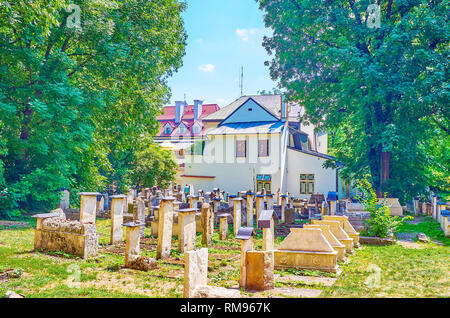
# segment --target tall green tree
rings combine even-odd
[[[430,183],[428,170],[430,157],[428,144],[434,142],[437,128],[444,133],[438,135],[445,140],[447,153],[450,124],[448,71],[449,51],[449,1],[417,0],[351,0],[333,1],[311,0],[257,0],[265,14],[265,25],[273,29],[273,36],[264,38],[263,46],[275,57],[269,64],[272,78],[280,81],[280,86],[286,88],[290,99],[304,105],[307,111],[307,120],[334,134],[334,154],[345,163],[344,174],[360,176],[369,174],[378,193],[386,191],[403,199],[424,191]]]
[[[186,36],[180,14],[186,6],[176,0],[103,0],[68,1],[60,0],[17,0],[13,1],[0,1],[0,136],[1,142],[0,161],[3,168],[3,180],[0,205],[31,209],[44,205],[54,205],[59,197],[58,189],[62,188],[98,190],[116,177],[116,170],[122,177],[130,167],[134,152],[145,146],[156,130],[156,117],[162,104],[168,100],[170,92],[167,86],[167,78],[182,65]]]

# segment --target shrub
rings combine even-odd
[[[374,236],[382,238],[390,236],[398,232],[398,229],[402,222],[413,218],[409,216],[402,218],[398,216],[391,216],[389,208],[386,204],[386,200],[384,200],[380,203],[378,202],[378,198],[371,184],[367,180],[363,180],[357,182],[357,187],[360,193],[357,198],[364,207],[370,214],[371,218],[366,220],[368,225],[367,236]],[[383,196],[386,198],[386,194]]]

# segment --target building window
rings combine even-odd
[[[246,140],[236,140],[236,157],[246,157]]]
[[[166,125],[165,128],[165,134],[171,134],[172,131],[170,126],[168,125]]]
[[[196,134],[200,134],[200,127],[198,125],[194,125],[193,129],[193,133]]]
[[[265,139],[267,140],[258,140],[258,157],[268,157],[269,155],[269,140]]]
[[[315,177],[314,179],[314,174],[300,174],[300,194],[313,194],[314,192],[314,183]]]
[[[186,128],[182,123],[179,127],[179,133],[182,134],[186,133]]]

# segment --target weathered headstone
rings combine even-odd
[[[219,238],[220,240],[224,240],[228,238],[228,214],[223,213],[218,215],[219,219]]]
[[[260,216],[258,220],[258,227],[263,229],[263,244],[262,249],[263,251],[274,250],[274,221],[273,217],[274,211],[272,210],[265,210],[261,211]]]
[[[248,251],[246,255],[246,282],[245,286],[246,290],[253,291],[262,291],[272,289],[274,288],[274,251]]]
[[[265,196],[263,195],[256,195],[256,218],[258,221],[259,217],[259,216],[262,210],[264,210],[264,206]]]
[[[165,197],[161,199],[160,206],[158,214],[158,238],[156,259],[165,259],[170,256],[171,246],[172,229],[173,223],[173,202],[176,199],[172,197]]]
[[[184,253],[191,250],[195,249],[196,237],[196,229],[195,214],[198,209],[178,209],[178,224],[179,228],[178,239],[179,247],[178,249],[180,253]]]
[[[273,210],[274,202],[274,194],[270,193],[268,194],[266,194],[266,200],[267,206],[267,210]]]
[[[323,216],[322,220],[339,221],[341,226],[346,233],[347,233],[349,237],[353,239],[353,246],[358,248],[360,246],[359,239],[359,233],[355,230],[351,224],[348,219],[348,216]]]
[[[58,207],[64,210],[70,208],[70,191],[66,189],[64,189],[61,194],[61,199]]]
[[[241,227],[236,235],[236,239],[240,241],[241,248],[240,251],[240,274],[239,287],[245,287],[246,279],[246,266],[247,262],[246,260],[247,252],[253,250],[254,246],[253,236],[254,232],[254,229],[249,227]]]
[[[96,220],[97,197],[100,193],[94,192],[82,192],[77,194],[81,196],[80,209],[80,222],[83,223],[91,223],[95,224]]]
[[[145,235],[145,203],[143,198],[138,197],[136,202],[137,206],[136,210],[133,210],[133,218],[135,221],[139,221],[141,225],[140,226],[140,236],[142,239]]]
[[[241,220],[242,212],[242,203],[243,199],[241,198],[235,197],[233,200],[234,207],[233,212],[234,231],[234,235],[236,236],[238,231],[242,224]]]
[[[184,292],[184,298],[189,298],[193,297],[196,288],[198,287],[207,285],[208,258],[208,248],[203,248],[198,250],[185,252]]]
[[[280,195],[281,214],[281,222],[284,223],[286,222],[286,217],[285,213],[288,199],[287,196],[288,195]]]
[[[202,235],[202,244],[207,246],[211,246],[212,244],[213,226],[212,228],[213,222],[213,216],[210,204],[206,203],[202,204],[201,213]]]
[[[115,195],[110,197],[112,198],[111,206],[111,230],[110,243],[113,244],[122,242],[123,238],[122,223],[123,225],[123,214],[126,197],[125,195]]]
[[[246,194],[247,212],[247,227],[253,227],[254,208],[253,199],[254,201],[254,196],[255,194],[251,192],[247,192]]]
[[[295,222],[295,209],[291,207],[285,209],[285,223],[288,224],[294,224]]]

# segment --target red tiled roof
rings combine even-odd
[[[205,127],[203,124],[199,123],[201,127],[201,130],[199,134],[194,134],[192,130],[195,123],[194,118],[194,105],[190,105],[185,107],[185,113],[180,121],[187,127],[185,134],[179,134],[179,124],[175,124],[175,106],[168,106],[164,107],[164,113],[157,117],[157,119],[160,123],[159,130],[157,136],[187,136],[203,135],[205,132]],[[220,109],[217,104],[203,104],[202,107],[202,113],[200,119],[213,113]],[[165,134],[164,128],[168,122],[172,128],[172,134]]]
[[[165,106],[164,109],[163,113],[157,117],[158,122],[159,121],[170,121],[175,120],[175,106]],[[220,109],[220,107],[216,104],[205,104],[203,105],[202,106],[202,113],[200,117],[201,118],[213,113]],[[190,106],[186,106],[184,116],[183,114],[182,120],[193,120],[194,118],[194,105],[188,105]]]

